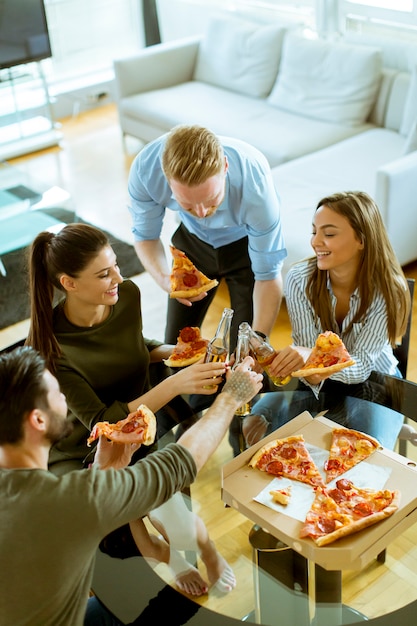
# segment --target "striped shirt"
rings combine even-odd
[[[388,339],[386,304],[381,294],[377,295],[368,310],[364,319],[359,323],[354,323],[351,330],[347,334],[346,330],[359,308],[360,298],[357,288],[351,295],[349,311],[340,328],[336,325],[337,331],[354,361],[354,365],[332,375],[331,378],[347,384],[361,383],[368,379],[372,371],[395,375],[398,362],[394,355]],[[306,295],[306,290],[308,279],[316,265],[310,261],[301,261],[291,267],[286,277],[285,286],[285,298],[292,328],[292,338],[295,345],[313,347],[319,334],[323,331],[319,320],[317,320],[312,306]],[[337,300],[332,290],[329,278],[327,284],[334,318]]]

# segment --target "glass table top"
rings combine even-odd
[[[240,418],[234,417],[234,426],[219,448],[199,474],[191,489],[190,507],[202,517],[217,548],[234,570],[237,580],[237,587],[226,596],[211,592],[194,601],[175,590],[172,575],[164,564],[151,568],[142,557],[115,560],[98,551],[93,590],[102,602],[126,623],[144,624],[169,615],[169,624],[223,624],[236,624],[240,621],[268,626],[341,626],[367,621],[383,626],[392,626],[396,620],[403,625],[414,624],[417,610],[417,523],[417,479],[415,483],[415,503],[393,531],[381,534],[370,559],[359,568],[328,570],[293,550],[277,536],[265,531],[262,526],[232,506],[226,506],[222,498],[221,483],[222,467],[233,460],[238,451]],[[411,425],[417,418],[417,384],[386,376],[382,381],[389,398],[388,407],[380,405],[385,417],[399,413],[409,418]],[[408,444],[409,462],[395,452],[389,452],[391,460],[410,467],[410,478],[416,473],[417,449]],[[295,390],[285,390],[267,394],[274,403],[291,402]],[[406,489],[413,491],[414,485],[411,479]],[[205,568],[197,561],[203,575]],[[350,411],[351,399],[346,402]],[[363,401],[356,399],[359,407]]]
[[[49,187],[39,180],[35,180],[20,168],[10,164],[6,161],[0,161],[0,220],[32,210],[54,207],[64,207],[70,199],[70,194],[63,189],[57,186]]]

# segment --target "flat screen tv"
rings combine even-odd
[[[0,0],[0,69],[9,68],[18,65],[41,60],[52,56],[44,4],[43,0]]]

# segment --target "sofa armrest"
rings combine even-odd
[[[200,37],[194,37],[158,44],[145,48],[133,56],[117,59],[113,63],[115,76],[116,94],[117,99],[143,92],[168,87],[192,80],[199,46]]]
[[[376,201],[381,211],[392,244],[401,264],[403,265],[417,259],[417,174],[417,150],[395,160],[379,168],[376,180]]]

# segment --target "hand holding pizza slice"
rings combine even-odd
[[[91,432],[87,440],[87,445],[89,446],[102,435],[114,442],[122,444],[137,444],[150,445],[154,442],[156,434],[156,417],[149,408],[142,404],[137,410],[129,414],[126,418],[115,423],[110,423],[106,421],[96,423]]]
[[[206,350],[209,340],[202,338],[200,330],[198,327],[184,327],[180,332],[175,346],[169,358],[164,360],[165,365],[172,367],[185,367],[198,361],[203,356],[206,354]]]
[[[193,298],[215,287],[220,283],[215,279],[210,279],[204,274],[198,270],[185,253],[171,245],[170,248],[173,259],[173,264],[170,276],[171,287],[170,298],[183,298],[188,299]]]
[[[318,336],[316,343],[303,367],[291,373],[292,377],[308,377],[317,374],[321,375],[325,374],[328,376],[354,364],[355,362],[351,357],[339,336],[335,333],[331,331],[326,331]]]

